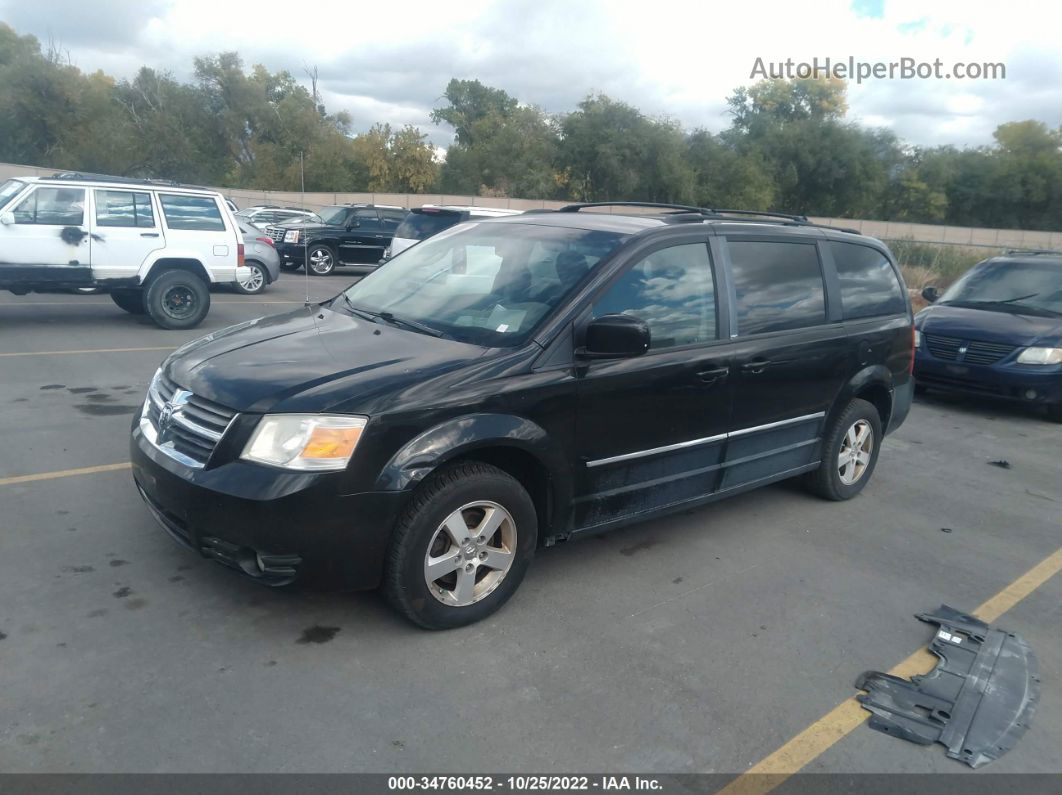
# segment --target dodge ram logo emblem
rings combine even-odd
[[[192,392],[185,390],[177,389],[172,396],[170,400],[165,403],[160,411],[158,422],[158,434],[160,442],[164,440],[173,424],[175,415],[179,413],[192,396]]]

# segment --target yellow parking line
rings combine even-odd
[[[81,349],[49,351],[12,352],[0,353],[0,357],[20,357],[50,355],[67,355],[101,353],[144,352],[155,351],[172,351],[176,346],[145,347],[114,348],[108,349]]]
[[[761,795],[776,788],[792,775],[806,766],[863,723],[870,715],[853,696],[840,704],[720,790],[727,795]],[[989,624],[1016,605],[1062,569],[1062,547],[1053,553],[978,607],[973,614]],[[893,675],[906,678],[931,671],[938,659],[923,647],[889,671]]]
[[[0,478],[0,486],[70,477],[74,476],[124,470],[132,468],[130,462],[103,465],[35,474]]]

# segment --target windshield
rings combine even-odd
[[[26,183],[15,179],[11,179],[4,182],[0,187],[0,207],[7,203],[10,199],[24,188]]]
[[[985,261],[972,269],[944,293],[938,303],[982,308],[991,310],[1062,316],[1062,265],[1050,262]]]
[[[615,233],[527,224],[479,222],[458,225],[400,254],[345,291],[346,301],[337,302],[333,307],[392,314],[396,322],[408,320],[460,341],[491,347],[508,347],[522,344],[549,313],[590,274],[592,268],[626,238]]]
[[[412,240],[422,240],[432,236],[457,223],[461,220],[461,214],[453,211],[426,210],[422,211],[410,212],[396,230],[395,237]]]
[[[349,208],[342,206],[329,206],[322,209],[318,215],[323,223],[333,225],[341,224],[344,220]]]

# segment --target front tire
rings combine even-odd
[[[536,548],[538,520],[534,506],[526,490],[506,472],[484,463],[470,461],[449,466],[430,476],[418,489],[396,524],[385,565],[384,590],[391,605],[419,627],[436,630],[459,627],[474,623],[496,612],[512,595],[522,581]]]
[[[147,313],[159,327],[172,330],[188,329],[199,325],[208,313],[210,305],[210,294],[207,286],[202,279],[195,275],[184,271],[167,271],[152,281],[145,293],[144,303]]]
[[[336,253],[330,246],[319,244],[309,246],[307,253],[307,262],[306,266],[310,275],[315,276],[328,276],[334,271],[337,263]]]
[[[143,315],[146,311],[144,304],[144,295],[142,290],[115,290],[109,293],[112,301],[121,309],[131,314],[138,315]]]
[[[810,491],[825,499],[837,501],[848,500],[860,493],[873,474],[883,437],[881,419],[874,405],[862,399],[854,399],[845,408],[828,426],[822,442],[822,462],[819,468],[806,476],[806,484]]]
[[[237,268],[237,279],[235,283],[236,290],[242,294],[249,295],[257,295],[264,291],[269,282],[268,275],[264,267],[256,261],[246,261],[243,268]],[[244,277],[241,281],[240,276]]]
[[[1046,411],[1048,419],[1054,422],[1062,423],[1062,402],[1057,403],[1047,404]]]

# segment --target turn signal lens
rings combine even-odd
[[[241,455],[243,459],[282,468],[303,471],[341,470],[346,467],[355,450],[367,421],[366,417],[352,416],[279,414],[263,416]]]

